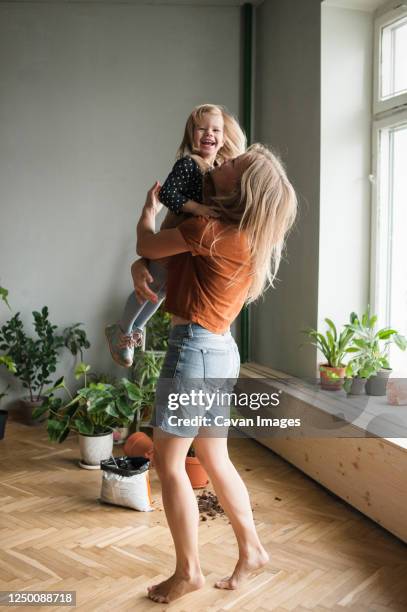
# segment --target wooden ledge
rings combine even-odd
[[[259,436],[251,429],[242,427],[245,433],[273,451],[345,501],[407,543],[407,523],[405,519],[405,508],[407,504],[407,439],[394,437],[388,438],[359,436],[359,437],[338,437],[320,438]],[[336,400],[333,393],[332,401],[325,392],[303,393],[300,380],[278,371],[255,363],[246,363],[241,366],[240,379],[257,378],[270,379],[269,384],[274,387],[272,379],[279,379],[278,387],[283,387],[284,393],[289,395],[290,408],[309,406],[309,410],[330,412]],[[373,398],[367,415],[374,416],[375,402],[386,402],[384,398]],[[357,426],[363,428],[363,422]]]

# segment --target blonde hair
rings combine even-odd
[[[177,159],[187,155],[192,156],[197,162],[203,170],[208,170],[209,166],[206,163],[199,155],[197,149],[193,146],[194,128],[206,113],[213,114],[222,116],[224,124],[223,136],[225,142],[218,152],[215,160],[220,164],[227,160],[232,159],[243,153],[246,149],[246,138],[244,133],[238,122],[223,106],[210,104],[204,104],[195,107],[192,111],[187,120],[185,127],[183,139],[177,151]]]
[[[297,212],[297,198],[293,187],[288,179],[282,162],[270,149],[260,144],[252,144],[241,157],[248,160],[248,165],[241,178],[240,184],[234,192],[227,196],[213,197],[214,209],[220,212],[222,220],[237,225],[240,232],[244,231],[247,236],[251,257],[252,280],[246,302],[249,303],[255,300],[269,287],[273,287],[281,259],[286,237],[294,222]]]

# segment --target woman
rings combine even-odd
[[[146,258],[155,259],[169,257],[166,308],[173,316],[168,349],[157,389],[157,396],[152,423],[154,427],[154,461],[162,486],[163,503],[176,550],[176,569],[169,579],[148,588],[148,596],[156,602],[167,603],[203,586],[204,577],[201,571],[198,552],[198,526],[199,516],[196,499],[185,469],[185,459],[192,440],[196,454],[207,471],[219,500],[229,518],[238,542],[239,557],[232,574],[216,583],[216,588],[236,589],[247,575],[267,563],[268,556],[256,533],[247,489],[229,458],[226,435],[207,435],[215,429],[181,424],[176,425],[168,406],[159,396],[164,381],[173,380],[180,384],[191,379],[207,382],[214,378],[230,379],[238,376],[239,354],[229,328],[243,305],[258,298],[268,286],[272,286],[279,264],[286,234],[294,222],[297,206],[295,193],[280,162],[266,147],[257,144],[250,146],[247,152],[215,169],[210,175],[214,192],[211,203],[220,216],[216,219],[192,217],[173,229],[164,229],[155,234],[155,218],[160,206],[157,198],[158,182],[149,192],[137,229],[137,253]],[[143,262],[139,261],[131,266],[136,295],[139,300],[155,298],[147,285],[152,280]],[[216,408],[204,411],[212,426]],[[193,416],[197,413],[187,406],[181,411],[184,416]]]

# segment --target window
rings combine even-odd
[[[375,62],[374,95],[374,110],[375,114],[402,106],[407,104],[407,5],[396,7],[375,20]]]
[[[376,20],[373,138],[373,181],[372,236],[371,301],[372,307],[379,317],[379,324],[396,328],[401,333],[407,336],[407,171],[407,6],[388,11]],[[407,355],[393,346],[390,351],[390,361],[396,375],[407,376]]]

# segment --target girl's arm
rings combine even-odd
[[[181,233],[177,228],[169,229],[164,229],[155,234],[155,218],[161,207],[158,198],[158,193],[160,189],[160,185],[157,181],[154,186],[149,190],[143,210],[137,226],[137,254],[150,259],[158,259],[184,252],[189,251],[189,248],[184,239]]]

